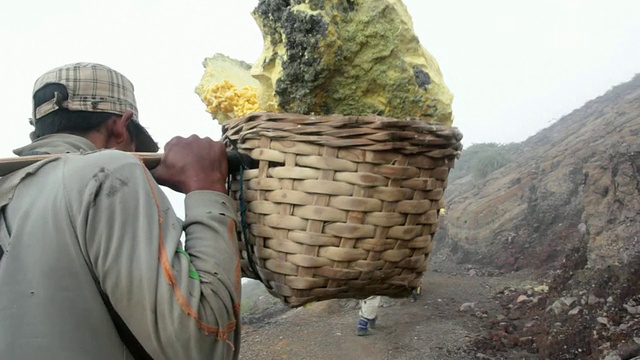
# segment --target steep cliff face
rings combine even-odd
[[[434,261],[452,261],[493,266],[506,272],[521,268],[547,268],[559,264],[568,254],[576,258],[576,267],[589,266],[595,268],[626,263],[632,255],[640,252],[640,140],[640,75],[629,82],[615,87],[603,95],[587,103],[520,144],[511,162],[482,181],[475,181],[470,175],[449,184],[446,195],[448,212],[446,224],[437,238]]]

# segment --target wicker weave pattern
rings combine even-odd
[[[416,120],[401,120],[378,117],[332,116],[309,116],[290,114],[257,113],[226,123],[223,127],[224,136],[229,145],[249,154],[259,162],[259,168],[245,171],[243,192],[247,205],[248,239],[241,239],[241,254],[244,276],[261,279],[270,291],[291,306],[299,306],[312,301],[334,298],[360,298],[376,294],[391,296],[406,296],[416,287],[427,265],[427,258],[432,249],[431,239],[437,228],[438,213],[448,174],[461,150],[461,134],[457,129]],[[246,246],[250,245],[259,274],[253,272],[247,261],[248,254]],[[230,193],[238,200],[240,184],[234,180]]]

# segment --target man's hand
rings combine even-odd
[[[224,144],[213,140],[192,135],[188,138],[175,137],[166,144],[160,164],[151,172],[159,184],[185,194],[198,190],[208,190],[226,193],[226,182],[228,175],[228,170],[226,150]]]

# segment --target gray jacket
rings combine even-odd
[[[132,359],[116,330],[92,276],[92,271],[115,309],[141,344],[154,359],[237,359],[240,343],[239,313],[240,307],[240,266],[235,232],[236,214],[232,201],[226,194],[210,191],[196,191],[185,195],[185,222],[176,216],[168,199],[138,159],[128,153],[112,150],[99,151],[86,139],[71,135],[51,135],[15,152],[19,155],[38,153],[72,153],[56,160],[45,161],[0,178],[0,245],[5,252],[0,262],[0,358],[12,360],[45,359]],[[184,249],[179,240],[185,232]]]

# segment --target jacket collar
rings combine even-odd
[[[13,150],[14,154],[21,156],[71,153],[83,153],[97,150],[94,144],[88,140],[80,136],[68,134],[52,134],[40,138],[34,141],[30,144]]]

